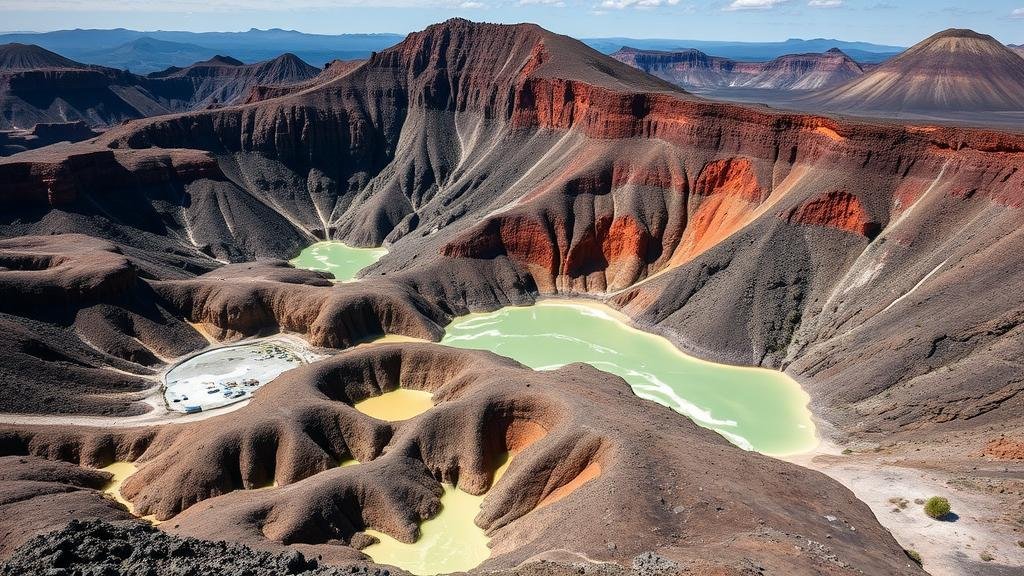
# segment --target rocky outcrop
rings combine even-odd
[[[2,456],[0,460],[0,479],[5,487],[0,500],[0,559],[7,559],[35,536],[60,529],[70,522],[94,519],[116,521],[132,520],[131,515],[118,503],[105,497],[100,491],[110,479],[109,473],[80,467],[71,463],[24,456]],[[14,573],[7,566],[4,573]]]
[[[872,239],[880,233],[881,225],[876,221],[872,221],[858,197],[841,190],[827,192],[798,206],[793,208],[784,216],[788,222],[797,224],[823,226],[830,227],[862,235]]]
[[[291,268],[284,262],[228,266],[191,280],[153,282],[152,286],[157,295],[180,316],[203,326],[218,339],[233,339],[281,330],[302,334],[315,346],[346,348],[365,340],[386,334],[399,334],[422,339],[439,339],[448,317],[413,291],[392,283],[377,281],[362,285],[333,284],[324,274]]]
[[[99,134],[88,126],[84,121],[72,122],[50,123],[37,124],[30,129],[0,131],[0,157],[7,156],[60,142],[77,142],[95,137]]]

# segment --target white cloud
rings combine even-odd
[[[656,8],[666,6],[675,6],[679,4],[681,0],[603,0],[600,5],[602,8],[615,9],[638,8]]]
[[[0,0],[0,11],[23,11],[30,10],[39,11],[154,12],[186,13],[191,12],[222,12],[248,10],[272,11],[302,9],[322,9],[352,7],[380,7],[403,8],[426,7],[457,8],[478,8],[486,6],[485,2],[477,0],[272,0],[176,0],[172,1],[160,0],[36,0],[27,5],[25,0]]]
[[[1024,19],[1024,8],[1018,8],[1016,9],[1015,9],[1011,12],[1010,17],[1016,19]]]
[[[732,0],[734,1],[725,8],[726,11],[757,10],[763,10],[770,9],[786,2],[789,0]]]
[[[844,2],[843,0],[809,0],[808,6],[813,7],[823,7],[827,8],[843,6]]]

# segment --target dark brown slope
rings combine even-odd
[[[863,69],[839,49],[832,49],[824,53],[786,55],[768,62],[739,62],[724,58],[709,56],[697,50],[689,50],[673,52],[647,51],[625,47],[610,56],[616,59],[665,80],[691,90],[702,91],[744,88],[767,90],[816,90],[844,83],[863,74]]]
[[[342,347],[383,330],[434,338],[451,315],[558,294],[585,294],[608,298],[643,325],[706,357],[785,368],[808,388],[825,434],[842,441],[984,434],[983,427],[1018,424],[1023,410],[1018,352],[1024,342],[1023,295],[1006,287],[1022,284],[1024,140],[1015,135],[980,130],[868,124],[710,103],[535,26],[496,26],[452,21],[421,32],[337,79],[249,105],[143,120],[111,130],[96,142],[30,153],[0,163],[3,236],[75,231],[106,239],[138,270],[135,283],[174,328],[190,329],[180,319],[203,324],[218,337],[231,338],[284,328],[323,344]],[[222,266],[222,262],[291,257],[301,246],[325,235],[359,245],[389,243],[391,251],[360,283],[332,288],[323,276],[290,270],[282,263]],[[80,340],[73,324],[51,320],[39,306],[23,306],[8,315],[15,326],[43,324]],[[111,315],[133,310],[129,299],[120,294],[109,303]],[[45,354],[26,369],[63,367]],[[155,348],[160,339],[142,334],[134,344]],[[118,342],[95,347],[114,357]],[[56,443],[53,455],[78,445]]]
[[[272,60],[246,65],[235,59],[219,56],[205,62],[197,63],[185,68],[174,68],[148,75],[148,79],[161,80],[151,88],[165,98],[180,101],[177,107],[181,109],[199,109],[211,106],[235,103],[246,98],[256,86],[272,86],[285,88],[310,80],[320,74],[321,70],[309,65],[293,54],[285,54]]]
[[[453,483],[473,494],[488,493],[476,522],[488,531],[494,549],[480,570],[511,569],[545,558],[629,565],[633,557],[651,550],[698,574],[748,575],[755,567],[778,574],[922,574],[852,493],[823,475],[739,449],[676,413],[633,396],[623,380],[578,363],[553,372],[537,372],[489,353],[457,350],[432,344],[370,345],[288,373],[261,389],[248,406],[222,417],[191,424],[116,431],[76,428],[38,427],[21,431],[0,429],[0,449],[98,466],[116,459],[136,460],[140,470],[127,481],[123,491],[141,514],[155,513],[169,532],[215,540],[227,539],[277,551],[285,544],[333,563],[366,560],[351,544],[367,527],[384,531],[404,541],[413,541],[420,520],[438,511],[441,482]],[[380,422],[352,408],[353,403],[400,387],[433,392],[435,407],[404,422]],[[503,453],[513,453],[507,473],[491,488],[493,474]],[[337,462],[354,457],[361,464],[339,468]]]
[[[873,70],[862,78],[813,97],[808,101],[829,111],[897,115],[903,113],[939,115],[950,112],[975,113],[1024,110],[1024,59],[991,37],[968,30],[950,29],[932,36]]]
[[[80,70],[89,69],[90,66],[73,61],[36,45],[30,45],[15,43],[0,45],[0,72],[5,73],[19,71],[46,69],[76,69]]]
[[[373,272],[399,282],[450,314],[528,301],[538,294],[585,293],[609,296],[640,322],[703,355],[735,362],[787,367],[812,390],[819,413],[844,430],[887,432],[944,424],[969,427],[1021,416],[1012,349],[1019,345],[1021,296],[983,278],[1015,279],[1023,272],[1011,254],[1019,249],[1023,142],[1016,136],[975,130],[881,126],[773,113],[699,101],[659,80],[534,26],[493,26],[454,21],[412,35],[349,74],[304,91],[246,106],[143,121],[108,132],[100,141],[113,149],[34,157],[0,164],[16,191],[5,235],[77,230],[132,245],[167,246],[202,262],[293,256],[303,244],[327,235],[358,245],[391,243],[392,252]],[[176,164],[169,150],[186,145],[210,151]],[[950,289],[964,276],[977,279],[970,294]],[[228,322],[215,306],[207,314],[216,322]],[[920,323],[917,314],[944,320]],[[103,180],[102,192],[87,184]]]
[[[35,124],[83,121],[92,126],[108,126],[125,120],[169,111],[149,97],[134,90],[139,78],[127,72],[101,67],[83,65],[33,45],[10,44],[0,47],[0,130],[31,129]]]
[[[6,559],[34,536],[62,528],[72,520],[94,520],[123,521],[132,520],[132,516],[118,503],[104,496],[100,491],[110,480],[110,474],[61,461],[25,456],[7,456],[8,450],[3,450],[0,459],[0,482],[4,486],[0,498],[0,558]],[[25,573],[40,573],[33,570]]]
[[[230,58],[219,57],[184,68],[174,68],[145,77],[114,69],[79,64],[37,47],[13,44],[0,48],[0,129],[29,129],[35,124],[80,121],[94,127],[109,127],[131,119],[192,110],[244,100],[252,89],[258,86],[294,85],[314,78],[320,71],[288,53],[273,60],[247,65]]]

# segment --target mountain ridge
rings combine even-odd
[[[895,58],[882,64],[862,77],[847,84],[810,97],[807,101],[830,111],[934,114],[941,111],[980,113],[985,112],[1018,111],[1024,109],[1024,60],[991,36],[964,29],[949,29],[929,37]]]
[[[766,62],[743,62],[708,55],[696,49],[668,52],[645,50],[625,47],[610,56],[685,88],[697,90],[709,90],[731,88],[749,88],[771,90],[815,90],[840,84],[863,74],[863,68],[838,48],[832,48],[823,53],[799,54],[787,54]]]
[[[538,26],[504,26],[452,21],[419,32],[351,69],[251,103],[132,121],[86,143],[31,151],[0,161],[3,251],[12,270],[0,273],[12,298],[0,298],[0,349],[28,378],[2,380],[0,400],[47,414],[54,381],[64,397],[88,397],[79,410],[122,416],[146,409],[134,394],[167,358],[209,345],[204,334],[228,341],[283,330],[304,336],[311,344],[345,348],[386,333],[437,340],[452,317],[561,296],[603,298],[640,326],[705,359],[782,369],[805,388],[822,437],[852,452],[814,457],[813,466],[898,460],[917,475],[918,446],[941,451],[941,462],[994,467],[974,456],[997,429],[1020,429],[1024,405],[1018,353],[1024,343],[1024,295],[1005,287],[1024,283],[1019,254],[1024,252],[1024,135],[989,130],[838,118],[707,101]],[[464,371],[434,345],[398,344],[350,351],[294,377],[309,389],[294,413],[280,408],[300,390],[286,377],[235,415],[228,430],[213,419],[188,428],[124,434],[27,425],[10,429],[4,446],[42,456],[80,455],[95,466],[111,454],[174,462],[145,469],[125,488],[132,501],[164,518],[191,504],[180,526],[185,533],[233,534],[270,547],[284,542],[355,556],[343,543],[361,525],[330,522],[339,508],[310,486],[341,493],[366,471],[411,454],[399,468],[433,487],[439,476],[485,486],[489,453],[474,449],[481,427],[525,414],[561,414],[510,392],[529,381],[533,400],[573,377],[580,390],[554,400],[579,418],[578,401],[604,390],[583,366],[500,378],[493,388],[501,402],[476,404],[490,384],[469,394]],[[556,483],[532,482],[533,491],[565,484],[595,461],[602,472],[557,504],[538,511],[547,528],[540,533],[498,522],[513,534],[482,569],[516,566],[550,548],[572,524],[582,555],[621,563],[649,547],[701,572],[763,570],[788,574],[921,572],[862,506],[853,523],[820,493],[857,500],[819,474],[769,475],[780,463],[727,445],[653,462],[614,459],[624,443],[590,441],[596,426],[573,420],[566,433],[589,441],[569,459],[559,450],[529,467],[573,465]],[[339,417],[363,418],[344,401],[364,397],[350,382],[371,383],[381,390],[426,377],[425,365],[454,376],[439,388],[437,409],[407,427],[339,426]],[[325,237],[357,246],[388,246],[388,253],[353,283],[332,283],[326,275],[292,268],[284,260]],[[698,479],[726,470],[750,491],[752,470],[801,493],[802,506],[772,505],[770,514],[749,513],[744,491],[720,505]],[[622,541],[620,524],[607,522],[606,502],[616,502],[615,518],[665,519],[657,525],[695,526],[692,539],[651,529],[652,538]],[[666,490],[634,490],[654,471],[675,469],[679,460],[693,471]],[[355,445],[376,456],[390,443],[387,460],[339,470],[337,460]],[[244,448],[255,429],[273,434],[266,454]],[[473,401],[481,419],[434,420]],[[1019,498],[982,487],[977,493],[1005,510]],[[612,491],[642,494],[642,505],[603,499]],[[486,378],[494,375],[477,358],[497,356],[457,353]],[[40,309],[39,299],[55,292],[63,298],[60,310]],[[669,411],[641,404],[631,424]],[[392,533],[410,535],[416,520],[401,516]],[[278,473],[288,486],[252,491]],[[891,523],[884,497],[872,515]],[[460,451],[433,453],[443,438]],[[188,434],[208,440],[199,456]],[[691,496],[677,513],[676,494]]]

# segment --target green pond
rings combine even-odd
[[[350,281],[356,278],[359,272],[368,266],[376,262],[388,252],[383,248],[361,248],[353,247],[339,241],[324,241],[313,244],[301,251],[299,255],[290,261],[293,267],[332,273],[337,281]]]
[[[494,312],[467,315],[456,319],[447,328],[442,343],[454,347],[489,350],[539,370],[552,370],[574,362],[583,362],[621,377],[628,382],[637,396],[665,405],[689,417],[699,425],[715,430],[740,447],[775,456],[782,456],[809,451],[818,443],[808,407],[809,397],[794,380],[777,371],[712,363],[682,353],[665,338],[633,328],[617,311],[601,304],[544,300],[531,307],[507,307]]]

